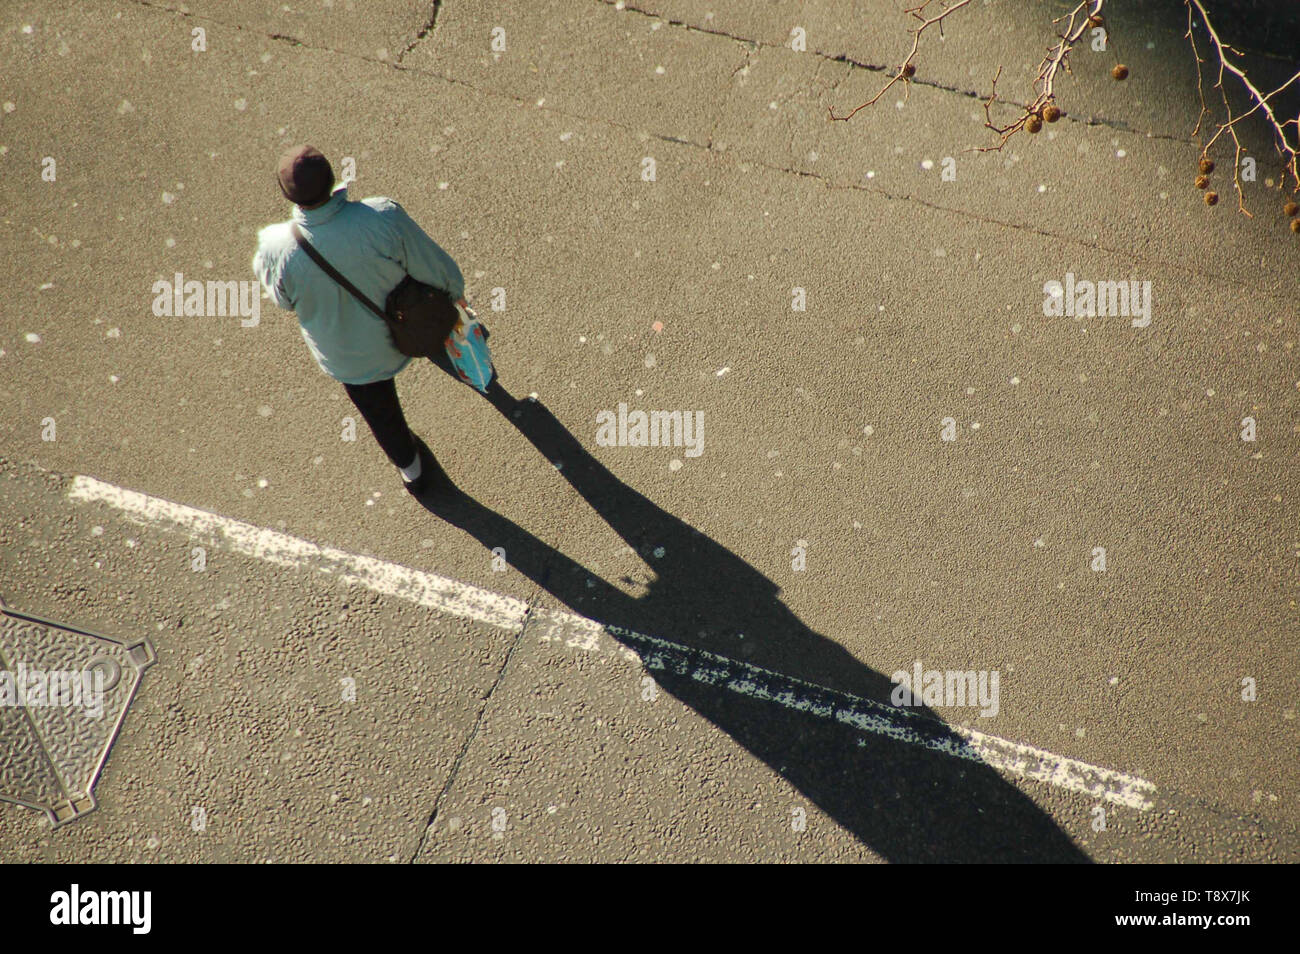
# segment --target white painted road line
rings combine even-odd
[[[568,612],[537,609],[529,616],[527,603],[434,574],[315,544],[309,541],[119,487],[89,477],[76,476],[67,496],[74,502],[108,504],[133,523],[163,531],[180,532],[210,546],[284,566],[312,570],[460,618],[518,633],[526,623],[541,641],[580,650],[602,652],[656,670],[664,670],[758,700],[842,723],[857,730],[992,767],[1005,775],[1029,779],[1143,812],[1152,808],[1156,787],[1146,780],[955,725],[944,724],[895,708],[680,644],[614,627]]]

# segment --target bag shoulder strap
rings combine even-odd
[[[291,227],[293,236],[300,247],[336,282],[348,291],[382,319],[386,319],[385,312],[381,309],[334,268],[304,236],[295,221]]]

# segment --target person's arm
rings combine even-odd
[[[412,277],[419,281],[444,290],[454,299],[464,301],[464,278],[456,262],[432,239],[421,228],[396,202],[386,214],[396,229],[402,244],[405,268]]]
[[[253,258],[253,270],[262,286],[268,292],[279,307],[288,311],[295,311],[295,303],[291,300],[280,279],[280,275],[275,259],[263,248],[259,248]]]

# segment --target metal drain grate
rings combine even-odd
[[[55,828],[94,809],[93,787],[103,767],[145,670],[157,660],[152,645],[147,639],[129,643],[17,611],[0,602],[0,799],[47,812]]]

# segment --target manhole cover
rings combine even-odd
[[[47,812],[55,828],[94,809],[93,789],[145,670],[155,662],[155,652],[148,639],[128,643],[17,611],[0,602],[0,799]]]

